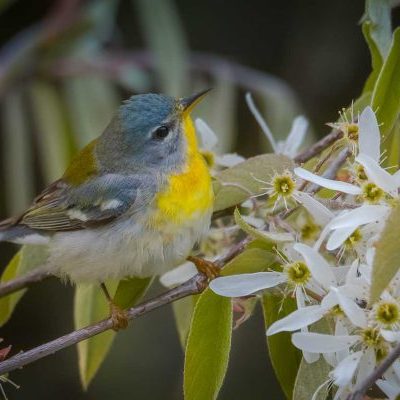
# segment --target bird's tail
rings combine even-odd
[[[44,244],[48,242],[48,237],[39,232],[28,227],[23,225],[16,225],[10,224],[7,220],[0,223],[0,242],[10,242],[20,244]]]

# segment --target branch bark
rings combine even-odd
[[[38,268],[30,273],[4,283],[0,284],[0,298],[39,282],[50,277],[51,275],[42,271]],[[293,159],[297,163],[303,163],[316,156],[336,141],[342,137],[343,133],[340,131],[335,130],[316,143],[308,149],[298,155]],[[349,153],[343,151],[339,155],[337,159],[330,167],[329,170],[337,172],[337,166],[341,166],[346,158],[349,156]],[[315,185],[312,185],[309,190],[313,192],[319,188]],[[218,218],[225,213],[217,212],[214,218]],[[324,177],[331,178],[331,176],[326,176],[324,173]]]
[[[2,375],[24,366],[52,354],[65,348],[92,337],[112,328],[113,324],[111,318],[107,318],[97,323],[75,331],[25,352],[20,353],[0,363],[0,375]],[[207,279],[204,275],[198,274],[181,285],[137,306],[131,308],[127,311],[128,319],[131,320],[179,299],[191,295],[201,293],[207,286]]]
[[[79,342],[99,334],[107,330],[112,329],[112,320],[109,318],[89,326],[75,331],[25,352],[20,353],[0,363],[0,376],[38,360]],[[127,312],[129,321],[163,306],[185,297],[203,292],[207,286],[207,279],[203,274],[198,274],[186,282],[160,295],[137,306],[130,308]],[[216,260],[214,263],[217,267],[222,268],[245,249],[246,245],[250,242],[251,238],[246,237],[239,242],[231,247],[227,253]]]
[[[383,361],[379,366],[372,371],[369,376],[368,376],[356,386],[351,394],[347,398],[347,400],[363,400],[364,396],[368,389],[372,387],[376,381],[382,377],[382,376],[390,367],[400,356],[400,344],[397,345],[391,352]]]
[[[34,284],[42,281],[52,276],[48,271],[43,269],[40,267],[26,274],[14,279],[5,282],[0,285],[0,298],[13,293],[20,290],[28,287]]]

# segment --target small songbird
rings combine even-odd
[[[76,156],[62,177],[47,187],[22,215],[0,222],[0,240],[23,244],[47,245],[49,254],[46,266],[51,273],[74,282],[102,283],[107,280],[134,276],[146,277],[162,273],[185,260],[195,244],[209,228],[213,203],[213,194],[210,175],[204,159],[198,148],[195,131],[190,114],[194,106],[205,96],[208,90],[186,98],[176,99],[162,94],[145,94],[133,96],[122,105],[101,136],[90,143]],[[112,315],[116,329],[121,321],[121,312],[111,304]]]

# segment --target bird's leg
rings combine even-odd
[[[208,279],[208,280],[212,280],[220,275],[220,269],[216,264],[212,262],[199,257],[192,256],[188,256],[187,260],[193,263],[196,267],[199,272],[205,275]]]
[[[110,310],[110,318],[112,319],[113,325],[113,330],[118,331],[127,328],[129,320],[126,311],[122,309],[117,305],[114,302],[108,291],[107,286],[103,283],[100,284],[101,288],[106,297],[107,300],[109,304]]]

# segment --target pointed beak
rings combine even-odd
[[[190,113],[193,109],[199,102],[203,100],[203,99],[208,93],[211,89],[212,88],[205,90],[190,96],[183,98],[182,97],[179,101],[184,113]]]

